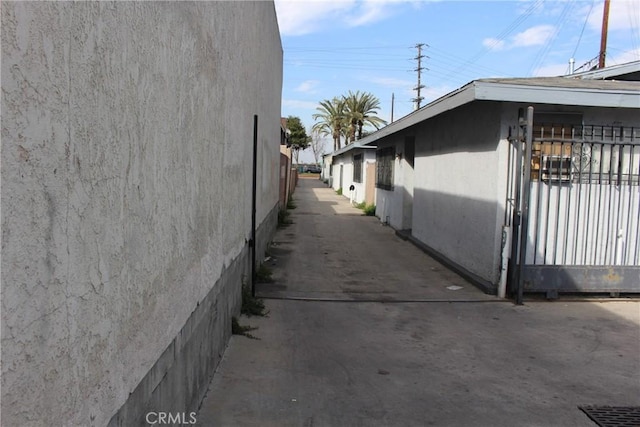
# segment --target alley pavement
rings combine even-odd
[[[640,407],[640,302],[631,300],[528,301],[522,306],[485,294],[394,233],[374,217],[368,217],[317,179],[301,179],[294,196],[297,208],[290,211],[293,224],[277,231],[266,262],[273,271],[273,283],[257,285],[269,312],[267,317],[242,317],[240,323],[256,327],[254,338],[233,336],[197,414],[198,426],[596,426],[579,407],[584,406]]]

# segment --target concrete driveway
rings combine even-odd
[[[271,255],[275,284],[258,287],[261,294],[281,299],[266,299],[269,317],[241,319],[241,323],[256,326],[255,339],[233,336],[196,419],[201,426],[596,426],[577,406],[581,405],[640,406],[640,303],[636,301],[582,301],[528,302],[522,307],[484,294],[394,234],[375,218],[363,217],[343,199],[317,181],[301,180],[296,193],[295,224],[278,231]]]

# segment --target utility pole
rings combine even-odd
[[[605,0],[604,3],[603,19],[601,37],[601,42],[599,56],[598,68],[604,68],[605,66],[606,47],[607,43],[608,23],[610,0]]]
[[[391,120],[389,121],[393,122],[394,118],[394,103],[395,97],[394,93],[392,93],[391,104]]]
[[[415,110],[420,109],[421,101],[425,98],[421,96],[421,89],[425,88],[425,86],[421,84],[421,71],[427,69],[422,66],[422,59],[429,57],[422,54],[422,46],[429,46],[422,43],[420,43],[415,46],[418,50],[418,54],[415,58],[418,62],[417,61],[418,67],[413,71],[417,71],[417,86],[413,89],[417,91],[417,97],[412,99],[415,105]]]

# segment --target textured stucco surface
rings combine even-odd
[[[282,52],[273,2],[60,2],[2,3],[2,425],[29,425],[105,425],[164,352],[202,300],[211,293],[223,271],[245,251],[251,223],[251,163],[254,114],[259,114],[258,223],[262,222],[277,204]]]
[[[332,161],[338,176],[332,181],[332,186],[336,191],[340,188],[339,175],[340,166],[343,165],[343,180],[342,184],[343,194],[346,198],[353,198],[353,203],[362,203],[365,198],[365,185],[367,177],[366,172],[366,164],[369,162],[375,162],[375,149],[355,149],[333,157]],[[353,182],[354,166],[354,156],[362,154],[362,169],[361,182]],[[352,184],[355,190],[351,193],[349,189]]]
[[[394,145],[397,151],[406,136],[415,136],[415,162],[413,200],[412,237],[473,275],[489,287],[496,287],[500,279],[501,247],[501,234],[505,219],[507,196],[509,141],[509,127],[518,123],[518,110],[527,108],[529,104],[482,102],[474,102],[430,119],[388,137],[378,143],[379,148]],[[633,126],[637,124],[637,112],[626,109],[583,107],[533,104],[537,112],[580,113],[585,124],[597,124],[613,126]],[[403,198],[405,174],[402,163],[396,160],[394,167],[394,191],[377,189],[377,215],[388,220],[391,226],[398,229],[407,227],[403,224]]]
[[[491,283],[497,283],[499,272],[497,268],[500,249],[496,236],[496,218],[500,215],[499,208],[505,193],[498,190],[505,184],[498,180],[499,175],[496,171],[507,167],[500,164],[500,105],[496,103],[475,103],[444,114],[427,121],[416,137],[415,180],[414,193],[413,236],[451,260]]]

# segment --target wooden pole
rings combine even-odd
[[[605,68],[606,47],[607,43],[608,23],[609,10],[610,4],[610,0],[605,0],[604,5],[603,18],[601,38],[601,42],[599,56],[598,68]]]

